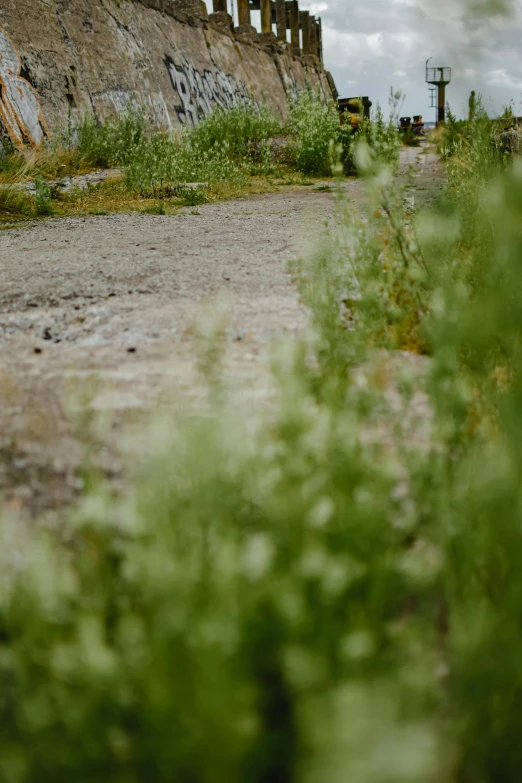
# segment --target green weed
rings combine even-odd
[[[54,211],[51,199],[52,195],[50,187],[41,176],[37,176],[34,181],[35,185],[35,207],[38,215],[50,215]]]

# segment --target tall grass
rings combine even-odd
[[[238,162],[243,162],[246,158],[259,155],[259,145],[269,140],[281,132],[280,122],[274,118],[270,111],[266,106],[258,108],[249,104],[227,110],[217,109],[202,122],[192,130],[190,135],[192,144],[206,150],[218,149],[225,147],[230,155]]]
[[[70,136],[70,143],[80,159],[94,167],[101,168],[107,168],[124,166],[146,140],[146,124],[144,116],[136,110],[130,110],[116,118],[107,120],[103,123],[95,121],[89,114],[85,117],[75,132],[71,129]]]
[[[245,175],[229,154],[226,146],[210,150],[193,142],[186,135],[176,139],[165,135],[154,135],[135,148],[129,158],[124,170],[125,181],[128,187],[144,196],[160,197],[173,195],[183,184],[197,182],[214,183],[224,181],[241,181]]]
[[[13,214],[30,214],[31,210],[31,201],[27,193],[21,191],[13,185],[10,184],[6,185],[0,185],[0,213]]]

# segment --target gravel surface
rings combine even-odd
[[[311,187],[302,187],[277,193],[185,209],[174,216],[131,214],[40,221],[0,232],[0,266],[2,277],[0,293],[0,489],[5,488],[7,503],[37,511],[71,502],[81,485],[75,473],[87,454],[107,473],[118,475],[120,468],[118,457],[122,427],[135,424],[160,402],[170,405],[197,405],[205,390],[197,372],[196,324],[211,321],[222,323],[225,330],[224,375],[231,399],[242,412],[274,395],[267,365],[267,345],[274,337],[301,334],[308,320],[288,273],[288,263],[317,245],[325,222],[334,216],[334,195]],[[363,183],[351,179],[343,186],[356,208],[364,201]],[[406,166],[412,153],[408,150],[404,160]]]

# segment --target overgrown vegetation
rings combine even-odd
[[[172,445],[147,462],[132,495],[116,502],[99,485],[60,534],[32,530],[26,536],[16,519],[2,518],[0,617],[0,777],[10,783],[83,780],[128,781],[393,783],[518,783],[522,774],[521,623],[522,340],[522,165],[487,142],[486,117],[480,116],[448,133],[448,186],[435,210],[413,217],[407,198],[411,183],[394,175],[398,141],[387,125],[357,146],[356,160],[369,185],[369,211],[365,222],[339,197],[339,224],[313,259],[296,270],[304,302],[310,307],[314,330],[307,341],[275,349],[274,368],[280,391],[279,409],[244,422],[228,410],[220,385],[219,336],[207,339],[202,356],[213,415],[172,423]]]
[[[353,173],[353,139],[350,127],[341,127],[335,107],[308,88],[300,94],[293,107],[289,125],[284,127],[267,109],[248,104],[225,111],[218,109],[196,127],[175,133],[161,133],[150,128],[143,114],[134,108],[117,118],[100,123],[87,115],[78,128],[70,127],[38,152],[13,153],[0,156],[0,182],[16,185],[33,180],[38,183],[38,194],[43,192],[44,182],[53,181],[46,207],[42,212],[40,197],[33,202],[35,214],[70,213],[73,209],[75,191],[69,190],[65,199],[60,185],[71,177],[98,169],[114,169],[120,172],[128,194],[124,202],[128,204],[132,196],[157,200],[174,199],[187,183],[199,182],[208,185],[212,194],[220,195],[224,183],[237,190],[247,188],[252,177],[265,178],[268,186],[276,177],[284,180],[299,173],[305,176],[330,177],[339,149],[346,173]],[[106,207],[112,208],[108,197]]]

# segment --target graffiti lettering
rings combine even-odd
[[[16,47],[4,29],[0,27],[0,137],[4,133],[17,146],[40,146],[44,138],[48,133],[42,111],[40,100],[35,90],[27,80],[20,76],[21,63]]]
[[[176,109],[180,122],[186,125],[194,126],[206,116],[211,113],[216,106],[227,108],[254,103],[244,83],[239,81],[217,69],[213,72],[206,69],[202,74],[189,62],[184,58],[179,66],[168,56],[165,61],[173,87],[180,99],[180,104]]]

